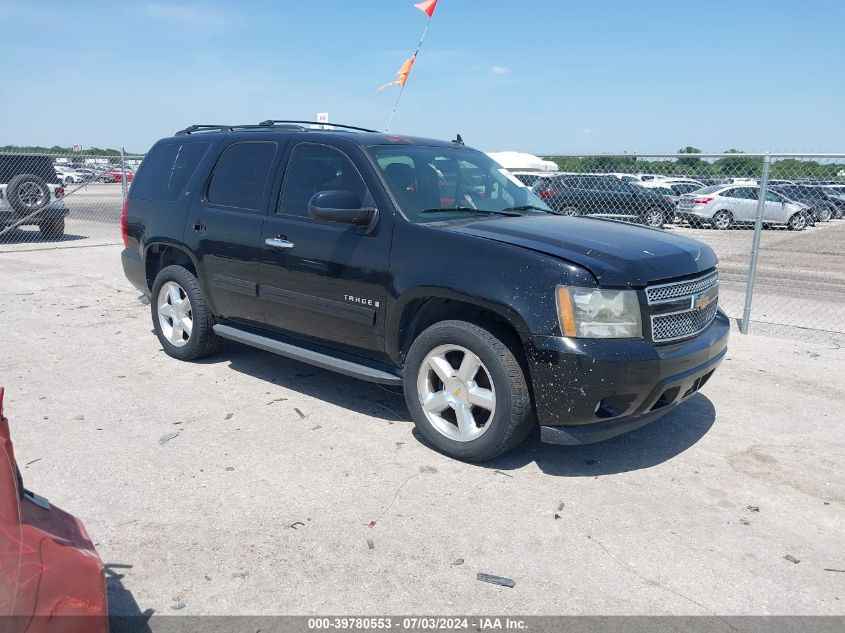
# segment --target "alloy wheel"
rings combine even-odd
[[[168,281],[160,289],[157,300],[159,325],[164,336],[174,347],[182,347],[188,343],[193,329],[193,318],[190,300],[185,291],[180,285],[172,281]]]
[[[488,430],[496,409],[496,394],[489,371],[479,357],[466,348],[456,345],[441,345],[429,352],[420,367],[417,383],[420,404],[427,419],[440,434],[454,441],[465,442],[476,440]]]

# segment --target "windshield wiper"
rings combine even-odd
[[[507,210],[497,211],[499,210],[494,210],[480,209],[468,207],[451,207],[449,208],[445,207],[443,208],[431,208],[423,210],[422,213],[426,214],[431,213],[463,212],[473,212],[490,214],[501,215],[511,217],[520,217],[521,214]]]
[[[522,205],[510,207],[505,208],[503,211],[526,211],[533,210],[542,211],[546,213],[551,213],[552,211],[548,209],[539,207],[535,205],[528,204]]]

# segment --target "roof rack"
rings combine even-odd
[[[362,132],[375,133],[379,132],[375,130],[353,126],[334,123],[309,121],[285,120],[265,120],[258,125],[265,127],[275,126],[278,124],[313,125],[322,127],[325,126],[329,127],[353,130]]]
[[[340,124],[305,121],[275,120],[266,120],[256,125],[254,124],[232,125],[206,124],[195,124],[177,132],[176,135],[189,135],[198,132],[232,132],[246,130],[257,130],[270,128],[306,131],[308,125],[319,126],[321,129],[323,126],[364,132],[377,133],[376,130]]]

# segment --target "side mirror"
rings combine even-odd
[[[359,197],[351,192],[335,190],[317,192],[311,198],[308,205],[308,213],[311,218],[321,221],[359,226],[369,226],[378,212],[375,208],[362,208],[362,203]]]

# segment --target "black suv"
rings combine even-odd
[[[226,338],[369,381],[403,386],[408,408],[422,435],[438,450],[463,460],[486,460],[516,446],[539,420],[542,441],[564,444],[592,443],[636,428],[660,416],[698,391],[725,356],[730,323],[718,305],[718,263],[712,249],[696,241],[621,222],[559,215],[487,155],[461,144],[346,128],[323,130],[272,120],[256,126],[193,126],[156,144],[144,160],[131,187],[122,220],[125,248],[121,256],[126,277],[150,300],[154,329],[167,355],[187,361],[215,352]]]
[[[11,227],[36,225],[46,238],[60,238],[65,232],[65,218],[69,213],[62,199],[65,192],[58,179],[51,157],[44,155],[28,154],[0,153],[0,232]],[[1,242],[4,236],[0,235]]]
[[[534,190],[555,211],[563,215],[595,215],[612,218],[632,220],[654,228],[659,228],[674,217],[675,206],[662,196],[647,189],[612,176],[596,175],[565,175],[554,178],[547,178],[535,183]]]

